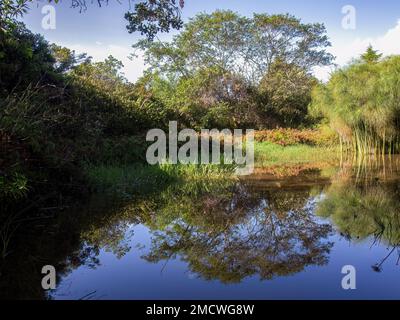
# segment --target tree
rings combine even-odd
[[[74,50],[71,50],[65,47],[59,46],[55,44],[51,44],[51,51],[55,61],[54,67],[56,72],[61,73],[70,71],[78,65],[90,62],[91,58],[92,57],[88,57],[86,53],[76,55]]]
[[[137,50],[144,50],[145,60],[149,67],[148,72],[155,74],[165,82],[170,82],[162,88],[171,88],[164,103],[184,111],[182,115],[190,115],[186,122],[194,126],[205,125],[237,127],[250,124],[255,127],[290,126],[297,126],[305,119],[312,86],[317,82],[310,74],[313,66],[330,64],[333,58],[325,49],[330,45],[325,34],[325,27],[320,24],[304,24],[294,17],[287,15],[256,15],[252,18],[243,17],[234,12],[217,10],[211,14],[201,13],[184,26],[183,31],[170,42],[155,42],[147,40],[138,41],[133,47]]]
[[[258,76],[263,76],[277,59],[299,66],[308,72],[315,66],[323,66],[330,65],[334,58],[331,54],[327,53],[326,48],[331,46],[326,33],[326,29],[324,25],[319,23],[309,24],[302,23],[300,19],[288,14],[277,14],[273,15],[263,14],[254,14],[253,21],[253,29],[254,35],[252,38],[252,57],[251,61],[254,61],[255,71]]]
[[[26,13],[28,9],[28,4],[33,0],[2,0],[0,3],[0,37],[3,37],[3,33],[7,31],[15,25],[16,19]],[[3,40],[0,38],[1,42]]]
[[[218,10],[210,14],[202,13],[198,15],[185,25],[183,31],[169,43],[154,43],[146,40],[140,41],[133,46],[138,49],[145,50],[146,60],[152,69],[171,75],[185,76],[189,73],[205,67],[217,67],[247,79],[250,83],[257,84],[277,59],[281,59],[309,71],[315,66],[328,65],[332,62],[333,56],[325,51],[330,44],[326,35],[325,27],[321,24],[304,24],[298,19],[289,15],[278,15],[256,14],[251,18],[243,17],[231,11],[222,11]]]
[[[294,127],[302,124],[306,124],[308,115],[307,110],[308,106],[311,101],[311,91],[313,87],[318,81],[303,68],[292,63],[288,63],[278,58],[271,66],[268,71],[262,79],[259,88],[261,94],[265,105],[265,112],[276,117],[283,126]]]
[[[375,63],[379,61],[382,56],[382,54],[379,54],[378,51],[373,49],[372,45],[369,45],[366,52],[365,53],[361,55],[361,59],[363,62],[370,63]]]
[[[25,87],[32,83],[35,85],[40,81],[44,83],[53,75],[54,71],[53,67],[55,60],[52,55],[50,47],[47,41],[40,34],[34,34],[27,29],[24,24],[18,22],[13,25],[13,28],[3,35],[0,42],[0,88],[8,90],[18,86]]]
[[[182,9],[184,5],[184,0],[179,0],[179,5],[177,4],[178,0],[147,0],[147,1],[136,3],[134,12],[128,12],[125,14],[125,18],[128,22],[127,30],[131,33],[138,31],[152,41],[158,32],[169,32],[171,28],[179,30],[183,25],[183,22],[181,18],[180,9]]]

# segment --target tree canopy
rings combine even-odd
[[[325,27],[320,24],[305,24],[291,15],[278,15],[256,14],[251,18],[244,17],[232,11],[218,10],[210,14],[204,13],[199,14],[185,24],[182,31],[169,42],[141,40],[134,44],[135,50],[144,50],[145,60],[149,66],[145,79],[149,91],[169,109],[175,108],[182,117],[184,125],[195,127],[237,127],[252,126],[258,128],[265,128],[277,126],[297,126],[305,122],[307,107],[311,99],[310,92],[316,81],[310,72],[314,66],[331,64],[333,58],[325,49],[330,45],[325,33]]]
[[[163,73],[181,76],[205,67],[216,67],[238,75],[254,83],[258,83],[277,59],[299,66],[309,72],[312,67],[330,65],[334,57],[325,50],[330,46],[324,25],[320,24],[305,24],[290,14],[282,15],[254,14],[253,18],[246,18],[232,11],[222,11],[218,10],[210,14],[202,13],[197,15],[185,25],[181,33],[174,37],[171,43],[153,42],[146,40],[140,41],[134,45],[135,48],[145,50],[146,61],[152,69]]]
[[[375,63],[379,61],[379,60],[382,56],[382,54],[379,54],[378,51],[373,49],[372,45],[369,45],[366,52],[365,53],[361,55],[361,60],[367,63]]]

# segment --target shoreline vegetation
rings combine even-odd
[[[135,193],[155,190],[162,185],[179,182],[192,182],[198,180],[213,180],[236,179],[234,172],[235,165],[178,164],[150,165],[136,164],[138,165],[101,165],[97,166],[89,165],[84,169],[88,184],[92,191],[99,192],[115,189],[115,192],[120,192],[121,188]],[[332,163],[340,159],[338,147],[319,147],[304,145],[296,145],[284,147],[272,143],[264,142],[255,144],[255,167],[263,169],[279,166],[290,166],[299,165],[321,161]]]
[[[213,164],[172,164],[168,163],[156,165],[139,164],[115,165],[87,165],[84,170],[90,189],[96,192],[102,192],[112,190],[119,192],[129,190],[134,193],[149,191],[166,184],[192,182],[196,180],[214,180],[237,179],[234,173],[235,165]],[[261,168],[266,169],[278,166],[293,166],[324,161],[330,163],[334,163],[340,161],[340,150],[334,133],[327,128],[313,130],[281,129],[257,131],[255,133],[254,151],[255,155],[255,168]]]
[[[400,89],[399,83],[400,65],[400,56],[391,56],[384,58],[370,46],[366,52],[353,63],[333,73],[328,83],[315,86],[312,93],[312,101],[310,105],[310,112],[321,116],[329,121],[330,125],[338,134],[341,149],[349,150],[360,155],[397,154],[400,150],[399,136],[400,130],[400,105],[399,101]]]

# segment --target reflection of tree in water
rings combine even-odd
[[[308,265],[325,264],[331,244],[323,241],[330,231],[330,226],[317,224],[306,207],[311,194],[308,190],[300,191],[259,191],[255,192],[243,183],[229,181],[203,182],[198,181],[189,185],[171,187],[156,195],[136,199],[130,203],[118,203],[105,198],[101,202],[97,198],[90,206],[75,212],[66,212],[58,215],[46,225],[41,221],[42,227],[27,225],[15,240],[14,254],[9,257],[1,269],[0,288],[7,296],[21,299],[32,298],[38,299],[47,297],[41,287],[41,267],[46,264],[55,265],[59,279],[63,278],[71,271],[81,266],[95,268],[101,263],[98,258],[101,249],[112,252],[118,257],[123,257],[130,249],[130,226],[142,223],[150,228],[153,236],[149,252],[144,258],[152,262],[171,259],[178,257],[186,261],[191,271],[206,279],[217,279],[224,282],[237,282],[249,275],[259,275],[263,280],[300,271]]]
[[[276,276],[287,275],[301,271],[308,265],[324,265],[328,259],[327,255],[332,244],[322,240],[327,237],[332,228],[327,224],[318,224],[306,206],[309,195],[309,191],[297,192],[284,191],[259,194],[251,193],[242,186],[237,186],[229,193],[212,193],[203,197],[185,199],[185,208],[187,200],[191,202],[190,213],[181,215],[182,218],[173,220],[162,229],[154,232],[150,252],[144,258],[149,261],[154,262],[171,259],[179,255],[182,260],[186,261],[191,271],[206,279],[217,279],[223,282],[239,282],[245,277],[258,274],[261,279],[270,279]],[[167,202],[165,207],[160,209],[157,213],[158,217],[165,215],[170,216],[178,216],[171,213],[171,208]]]
[[[311,187],[284,188],[255,186],[244,182],[219,181],[215,182],[196,181],[195,183],[168,188],[159,194],[136,199],[130,203],[120,203],[103,198],[104,205],[97,199],[87,208],[78,212],[67,212],[60,214],[46,224],[42,221],[25,227],[15,239],[13,251],[1,265],[0,286],[0,299],[2,293],[9,298],[45,298],[41,285],[41,267],[46,264],[55,265],[60,278],[80,266],[94,268],[100,264],[98,258],[100,250],[112,251],[118,258],[130,251],[129,227],[142,223],[151,229],[152,241],[147,253],[143,258],[151,262],[163,261],[165,266],[170,259],[180,258],[186,262],[190,271],[205,279],[214,279],[227,283],[238,282],[248,276],[255,275],[265,279],[296,273],[311,265],[324,265],[327,261],[331,244],[326,239],[332,229],[329,225],[316,222]],[[372,237],[372,244],[381,243],[389,247],[388,251],[372,268],[380,272],[384,263],[398,251],[400,240],[400,211],[398,178],[368,172],[369,177],[366,181],[359,173],[355,182],[350,173],[342,172],[327,190],[325,196],[317,205],[317,215],[330,218],[344,236],[354,242]]]
[[[320,216],[331,219],[341,234],[350,241],[359,242],[367,239],[371,239],[371,247],[375,245],[382,244],[389,247],[388,254],[384,257],[371,268],[375,271],[381,271],[383,265],[392,254],[399,254],[400,242],[400,205],[399,201],[400,189],[397,180],[390,177],[387,173],[383,174],[380,170],[367,170],[361,177],[358,170],[357,178],[353,176],[354,170],[346,168],[349,170],[341,172],[341,178],[333,183],[326,193],[324,200],[318,204],[316,212]],[[396,262],[399,263],[400,254]],[[343,178],[344,174],[348,178]]]
[[[133,233],[128,231],[129,229],[129,224],[123,221],[121,222],[114,222],[114,224],[110,224],[108,223],[100,227],[96,227],[92,226],[87,230],[82,233],[82,237],[87,245],[87,249],[94,251],[98,254],[101,248],[107,252],[112,252],[117,258],[121,258],[127,253],[131,250],[130,243],[131,238],[133,235]]]
[[[31,223],[21,226],[13,239],[13,247],[11,253],[2,262],[0,259],[0,298],[15,299],[46,299],[46,294],[41,287],[41,268],[48,264],[56,266],[58,280],[64,277],[73,270],[81,266],[96,268],[100,263],[98,256],[101,249],[107,249],[120,256],[128,251],[123,240],[126,235],[126,212],[117,205],[110,207],[107,203],[111,199],[96,199],[93,206],[70,212],[60,212],[53,219],[35,220]]]
[[[21,234],[14,238],[13,250],[10,254],[1,264],[0,287],[0,299],[44,299],[46,295],[41,286],[41,280],[43,276],[40,269],[45,265],[54,265],[57,271],[57,278],[67,274],[76,268],[82,265],[86,265],[90,267],[95,267],[99,262],[97,258],[99,252],[90,247],[86,246],[81,240],[76,225],[63,224],[59,226],[53,225],[44,226],[52,228],[45,231],[45,227],[34,225],[28,225],[20,230]]]

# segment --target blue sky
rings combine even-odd
[[[370,42],[385,55],[394,54],[400,54],[400,0],[382,0],[378,1],[368,0],[264,0],[187,0],[183,12],[183,17],[185,21],[200,12],[211,12],[217,9],[231,9],[243,15],[250,16],[254,13],[290,13],[306,22],[321,22],[325,24],[332,46],[330,50],[337,58],[336,62],[340,65],[344,65],[353,57],[363,52]],[[100,8],[95,5],[89,5],[87,11],[79,14],[79,10],[70,8],[71,0],[61,0],[60,4],[55,5],[56,11],[56,30],[43,30],[41,22],[45,15],[40,12],[46,1],[42,0],[39,4],[33,6],[23,20],[32,31],[43,34],[48,41],[63,45],[80,52],[87,52],[96,60],[101,60],[111,54],[124,62],[124,73],[129,80],[134,81],[140,76],[145,67],[140,57],[132,61],[126,57],[132,52],[131,45],[140,38],[140,34],[129,34],[125,27],[126,23],[123,17],[129,6],[127,0],[121,0],[122,4],[118,4],[116,0],[110,0],[110,5]],[[347,5],[352,5],[356,10],[356,29],[343,29],[342,24],[343,15],[342,8]],[[315,73],[319,78],[326,80],[331,69],[327,68],[316,68]],[[160,37],[167,41],[175,32]]]

